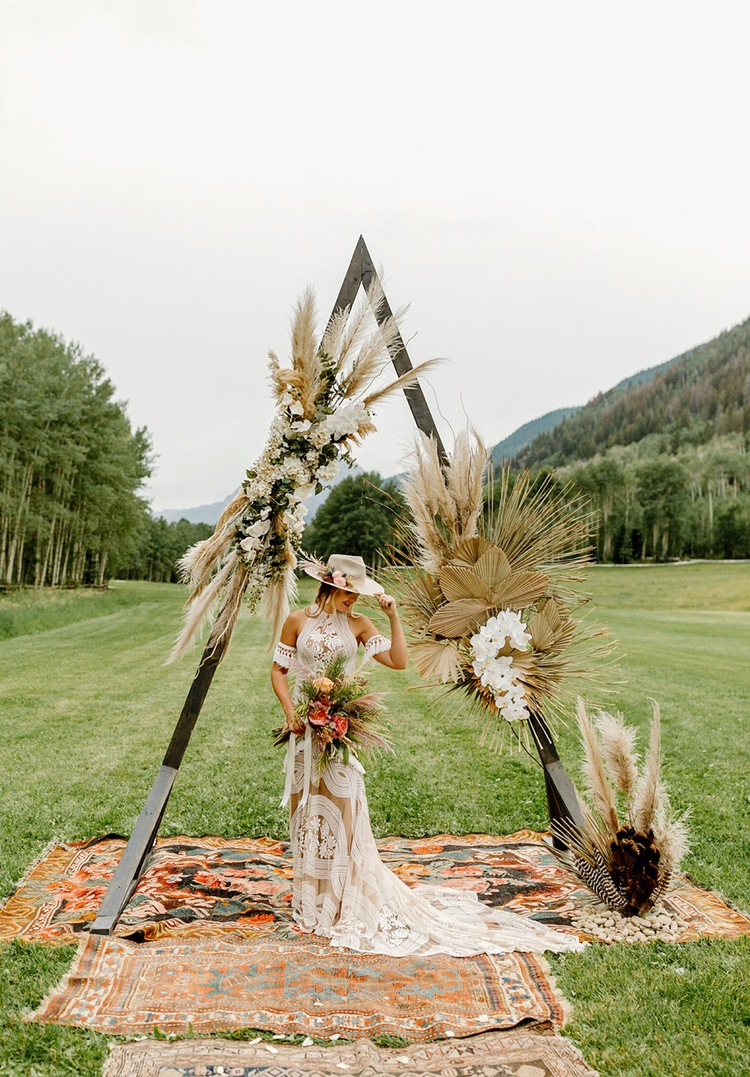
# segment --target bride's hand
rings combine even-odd
[[[376,597],[382,611],[391,617],[397,613],[396,600],[391,596],[381,593],[375,596]]]

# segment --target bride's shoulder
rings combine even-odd
[[[348,622],[351,630],[358,642],[364,642],[376,631],[373,623],[367,616],[360,614],[356,614],[353,616],[349,613]]]
[[[298,633],[304,625],[308,618],[308,608],[303,608],[290,613],[285,624]]]

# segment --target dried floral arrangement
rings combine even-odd
[[[351,462],[351,449],[375,429],[371,408],[395,391],[412,383],[436,361],[432,359],[384,385],[374,385],[400,342],[399,313],[373,330],[369,314],[383,304],[382,292],[372,291],[356,310],[340,309],[333,317],[318,345],[314,296],[309,289],[297,304],[292,321],[291,364],[283,367],[275,353],[270,353],[270,379],[277,409],[266,446],[259,460],[248,470],[240,491],[221,516],[211,537],[191,547],[179,562],[181,579],[191,587],[183,626],[168,661],[173,661],[185,654],[220,602],[220,608],[208,640],[209,648],[230,637],[246,591],[249,608],[262,610],[273,621],[272,638],[277,638],[296,590],[295,568],[306,514],[305,498],[329,484],[337,475],[341,462]]]
[[[626,917],[642,914],[655,906],[668,887],[688,848],[686,815],[678,816],[672,809],[661,775],[660,711],[655,703],[648,747],[642,771],[636,751],[636,731],[625,725],[621,716],[602,712],[593,723],[579,701],[578,721],[584,753],[584,781],[590,804],[579,798],[584,824],[581,828],[570,820],[555,820],[552,825],[553,831],[568,848],[555,853],[608,907]]]
[[[612,646],[603,627],[584,623],[573,615],[587,601],[576,588],[590,559],[589,522],[582,500],[569,486],[558,489],[549,478],[537,482],[528,471],[513,476],[507,467],[501,471],[497,501],[484,509],[483,496],[488,452],[476,433],[458,436],[451,461],[441,460],[434,442],[426,438],[419,442],[403,488],[412,515],[405,528],[406,557],[391,569],[391,586],[397,587],[410,633],[410,654],[418,672],[440,693],[460,691],[470,706],[486,713],[502,744],[509,729],[525,744],[529,718],[534,714],[553,721],[573,712],[580,690],[606,678],[609,669],[605,660]]]

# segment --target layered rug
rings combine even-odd
[[[82,943],[71,971],[34,1014],[35,1020],[75,1025],[117,1035],[207,1033],[248,1028],[288,1035],[304,1035],[322,1038],[396,1035],[417,1042],[437,1037],[460,1037],[488,1030],[510,1028],[525,1022],[561,1025],[565,1008],[542,958],[525,953],[457,959],[441,955],[418,959],[353,954],[330,947],[325,940],[299,934],[289,941],[270,931],[251,938],[166,938],[145,945],[121,939],[92,936]]]
[[[597,1077],[596,1072],[587,1066],[578,1050],[565,1039],[522,1031],[511,1033],[489,1033],[467,1038],[393,1049],[380,1048],[364,1038],[353,1044],[334,1047],[293,1047],[261,1043],[236,1043],[221,1040],[167,1044],[158,1040],[113,1046],[104,1077],[233,1077],[323,1077],[343,1073],[354,1077],[486,1077]]]
[[[139,941],[236,936],[249,938],[272,931],[279,939],[298,939],[291,918],[291,859],[288,843],[269,839],[174,838],[159,839],[136,889],[116,928],[117,937]],[[408,884],[428,883],[475,891],[484,903],[534,918],[573,934],[575,917],[592,902],[591,892],[557,862],[543,834],[521,830],[512,836],[441,836],[414,840],[392,838],[377,843],[382,860]],[[88,931],[126,843],[117,836],[53,846],[29,871],[0,912],[0,939],[22,938],[31,941],[74,942]],[[696,885],[687,876],[677,876],[662,905],[685,925],[675,941],[689,941],[708,936],[735,937],[750,933],[750,918],[730,907],[715,893]]]

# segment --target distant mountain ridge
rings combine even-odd
[[[193,508],[156,510],[151,511],[153,516],[165,519],[167,523],[176,522],[181,519],[185,519],[192,523],[206,523],[215,525],[224,509],[228,506],[237,491],[233,491],[222,501],[201,505]],[[330,491],[328,487],[320,493],[311,495],[305,502],[308,509],[308,520],[312,518],[320,505],[324,502]],[[352,468],[342,468],[332,486],[336,485],[343,478],[355,476],[362,473],[362,468],[356,465]]]
[[[584,450],[594,455],[598,443],[590,429],[597,424],[595,417],[609,414],[619,405],[624,415],[635,410],[625,401],[633,401],[636,392],[639,405],[648,399],[651,392],[668,396],[674,384],[696,385],[695,375],[713,355],[714,365],[725,366],[727,357],[741,355],[744,347],[745,363],[750,343],[750,319],[707,343],[653,367],[644,369],[623,379],[610,389],[599,394],[586,404],[556,409],[524,424],[493,447],[492,456],[494,465],[513,459],[520,463],[549,463],[555,465],[582,457],[575,455]],[[184,509],[152,510],[152,515],[173,523],[183,518],[193,522],[214,524],[234,496],[234,491],[221,501]],[[310,519],[328,495],[328,489],[312,497],[307,501]],[[338,479],[360,473],[361,469],[356,467],[350,471],[343,470]],[[616,434],[613,429],[606,438],[627,436],[624,432]],[[674,376],[669,373],[675,366],[679,372]],[[655,390],[648,389],[655,384]],[[624,444],[628,442],[607,442]]]
[[[704,444],[715,437],[750,432],[750,323],[750,319],[663,364],[624,380],[608,392],[599,394],[582,408],[552,428],[540,433],[515,456],[519,465],[558,467],[576,461],[586,460],[615,446],[624,446],[639,442],[650,435],[665,436],[673,452],[683,444]]]
[[[215,525],[224,509],[228,506],[237,491],[233,491],[224,500],[183,509],[168,509],[152,510],[152,515],[157,518],[163,518],[168,523],[177,522],[182,519],[186,519],[192,523],[206,523]]]

